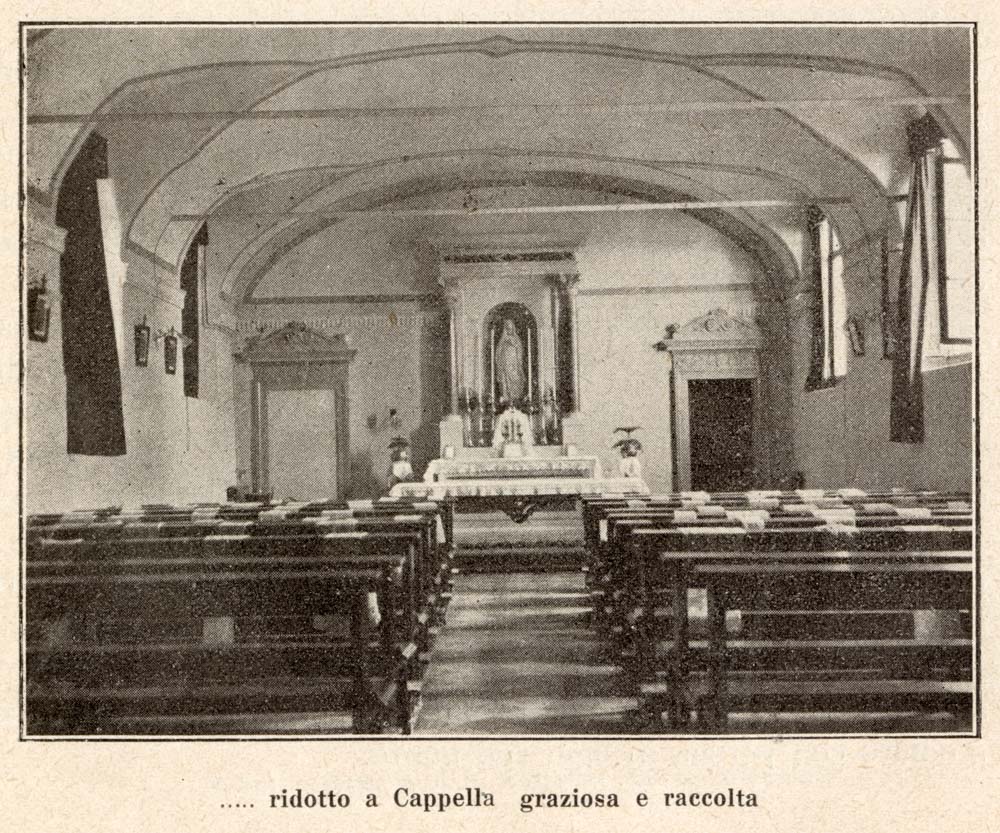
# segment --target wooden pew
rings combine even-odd
[[[794,610],[887,607],[904,610],[970,608],[972,595],[972,557],[957,563],[946,559],[926,561],[927,553],[890,553],[888,558],[827,563],[807,561],[695,564],[692,581],[708,588],[709,635],[705,646],[707,667],[706,723],[716,730],[723,728],[729,711],[864,711],[871,712],[946,711],[970,715],[973,690],[971,675],[972,646],[970,637],[924,640],[840,639],[728,640],[725,619],[726,610],[743,610],[761,606]],[[788,670],[856,671],[853,678],[806,680]],[[784,679],[769,679],[760,672],[784,671]],[[750,673],[741,680],[730,680],[735,671]]]
[[[285,528],[289,534],[315,534],[309,523],[322,524],[327,531],[358,529],[393,531],[421,531],[425,539],[418,557],[417,572],[426,609],[418,615],[432,619],[439,624],[450,596],[448,565],[451,550],[444,538],[437,504],[425,501],[408,501],[397,499],[390,502],[356,501],[352,505],[325,501],[291,504],[238,504],[153,507],[130,511],[113,508],[85,513],[39,516],[28,519],[28,540],[39,537],[103,540],[119,537],[188,537],[222,533],[231,534],[274,535]]]
[[[778,681],[775,697],[763,696],[769,689],[763,677],[752,678],[761,696],[749,696],[743,683],[732,702],[746,710],[775,711],[785,708],[847,710],[861,702],[882,709],[944,707],[966,709],[971,695],[971,642],[967,637],[926,641],[876,638],[830,639],[805,631],[795,639],[726,639],[726,612],[753,609],[852,613],[873,607],[902,610],[971,608],[971,531],[959,529],[919,530],[911,527],[859,531],[847,534],[821,530],[779,530],[740,534],[691,530],[636,529],[629,539],[634,567],[630,596],[641,597],[642,622],[638,628],[639,670],[663,669],[659,679],[639,686],[655,714],[663,706],[676,726],[685,724],[692,697],[701,701],[707,725],[717,728],[723,723],[727,708],[725,680],[731,673],[789,669],[839,671],[860,658],[882,667],[874,680],[856,680],[855,695],[846,695],[843,680],[832,687],[795,678]],[[706,640],[691,640],[687,612],[688,589],[705,587],[709,601],[708,635]],[[931,659],[952,671],[952,679],[909,679],[904,684],[885,675],[899,672],[902,656],[919,675]],[[669,593],[672,608],[670,640],[659,643],[654,614],[660,593]],[[690,675],[708,669],[708,682],[697,696],[691,694]],[[886,682],[886,697],[877,697],[879,681]]]
[[[407,658],[419,648],[419,663],[408,662],[414,676],[408,683],[411,704],[419,695],[419,672],[427,662],[430,641],[438,629],[448,595],[442,588],[442,576],[451,550],[442,539],[438,505],[432,502],[395,500],[388,502],[377,501],[285,503],[201,504],[186,506],[148,506],[135,510],[123,510],[119,507],[30,517],[26,526],[29,543],[43,537],[110,541],[122,538],[238,536],[273,536],[283,532],[309,536],[354,530],[391,536],[406,532],[417,536],[417,557],[406,571],[415,581],[406,583],[412,590],[407,614],[400,610],[390,613],[407,621],[398,623],[399,633],[410,633],[413,647],[406,647]],[[277,622],[287,629],[293,622],[314,622],[315,616],[290,615],[286,617],[266,617],[265,626],[255,624],[264,617],[241,617],[237,623],[243,633],[274,638],[277,633],[266,622]],[[209,617],[204,624],[207,634],[210,627],[232,633],[234,626],[233,617]],[[315,636],[312,626],[294,626],[286,636]],[[163,622],[161,631],[176,636],[178,622]],[[283,526],[288,519],[305,522],[299,529]],[[424,595],[428,586],[433,588],[431,594]],[[432,614],[436,622],[428,627]],[[134,621],[124,623],[126,630]],[[331,516],[338,520],[327,524]],[[369,601],[377,594],[369,592]]]
[[[910,493],[892,492],[886,497],[869,495],[858,490],[838,490],[825,492],[821,498],[811,497],[815,505],[803,503],[800,493],[736,493],[706,496],[704,500],[693,502],[684,493],[624,499],[618,496],[588,496],[584,502],[585,527],[595,608],[595,622],[606,625],[607,595],[621,591],[609,590],[608,585],[615,583],[615,559],[620,551],[613,528],[616,523],[650,524],[665,527],[681,525],[678,519],[685,515],[698,515],[686,522],[686,526],[735,526],[741,522],[732,516],[754,515],[757,510],[745,511],[746,505],[760,505],[764,494],[772,507],[764,513],[769,516],[763,524],[764,528],[816,527],[832,521],[857,527],[916,526],[927,524],[972,527],[971,507],[967,494]]]
[[[404,611],[403,622],[413,613],[405,578],[414,549],[412,535],[400,535],[394,552],[389,537],[354,533],[257,538],[225,536],[97,541],[39,541],[29,544],[27,561],[28,683],[29,732],[36,733],[175,733],[247,730],[267,714],[347,713],[351,732],[376,731],[389,714],[409,726],[408,664],[413,661],[397,616],[386,616],[375,643],[367,623],[367,596],[373,592]],[[351,624],[349,639],[337,640],[321,634],[311,639],[274,637],[206,643],[202,641],[101,640],[100,629],[54,636],[51,629],[76,614],[95,620],[166,618],[302,615],[303,610],[315,615],[348,614]]]

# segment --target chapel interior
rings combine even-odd
[[[976,728],[974,569],[975,152],[972,30],[962,26],[26,26],[23,30],[23,507],[27,735],[559,735],[967,733]]]

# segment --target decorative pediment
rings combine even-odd
[[[733,315],[720,307],[698,317],[681,326],[673,325],[668,326],[663,339],[655,345],[656,349],[663,351],[704,350],[752,350],[761,348],[763,338],[756,323],[745,318]]]
[[[356,351],[348,347],[345,336],[341,334],[328,336],[314,330],[300,322],[291,322],[269,333],[264,333],[249,340],[244,350],[236,356],[237,360],[252,363],[266,363],[307,362],[311,363],[348,362],[354,358]]]

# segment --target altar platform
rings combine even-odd
[[[603,477],[598,459],[591,457],[514,458],[493,458],[478,460],[433,460],[429,466],[423,482],[396,483],[390,496],[434,500],[446,507],[446,519],[455,547],[455,563],[464,570],[546,570],[574,568],[584,564],[583,531],[578,499],[584,494],[649,495],[647,484],[637,478]]]

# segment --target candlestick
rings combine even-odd
[[[492,323],[489,331],[490,347],[490,397],[491,403],[496,401],[495,366],[495,350],[494,327]]]
[[[473,333],[473,356],[474,360],[473,375],[473,389],[478,397],[480,393],[479,350],[479,341],[478,332]]]
[[[531,411],[530,404],[533,400],[532,367],[531,334],[530,329],[526,329],[527,353],[527,392],[528,410]]]

